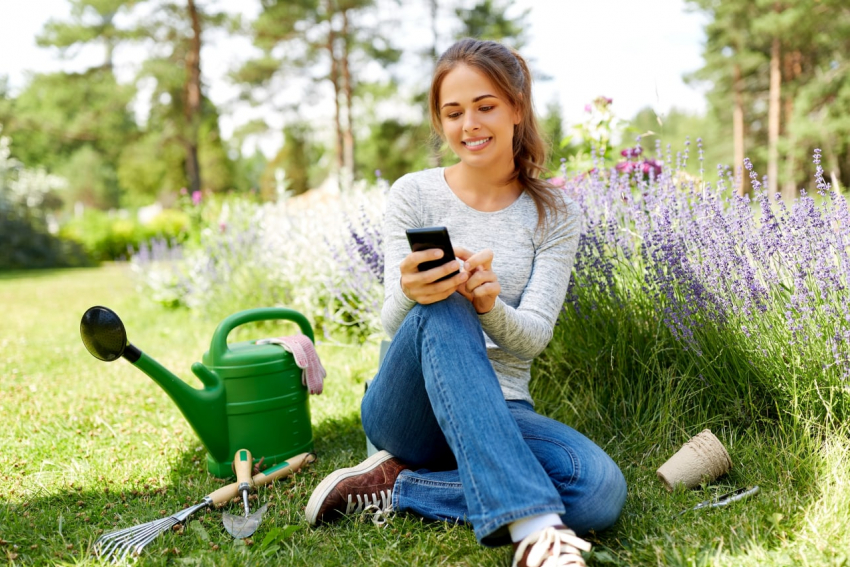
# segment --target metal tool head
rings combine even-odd
[[[268,508],[268,504],[265,504],[255,512],[247,516],[241,516],[235,515],[225,512],[222,519],[225,529],[235,538],[240,539],[250,537],[256,530],[260,524],[264,514]]]

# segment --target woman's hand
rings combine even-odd
[[[469,275],[468,281],[456,290],[472,302],[477,313],[482,314],[489,312],[494,307],[496,299],[501,292],[501,288],[496,275],[492,270],[493,250],[486,249],[474,254],[465,248],[455,247],[454,250],[457,257],[465,262],[464,268]]]
[[[439,266],[423,272],[418,271],[419,264],[442,257],[444,253],[438,249],[430,249],[411,253],[401,262],[400,267],[401,276],[400,283],[402,291],[408,298],[421,304],[430,304],[443,300],[462,287],[469,277],[468,273],[463,270],[459,261],[451,261]],[[458,270],[462,270],[457,275],[442,281],[436,281],[444,276]]]

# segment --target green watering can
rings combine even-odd
[[[104,361],[112,361],[123,356],[162,387],[177,405],[207,449],[207,466],[210,473],[219,478],[232,476],[231,461],[238,448],[247,448],[256,458],[265,457],[265,464],[274,465],[298,454],[313,451],[313,442],[307,388],[302,385],[302,370],[297,366],[292,354],[275,344],[257,344],[257,340],[227,344],[228,334],[238,326],[253,322],[271,320],[287,320],[296,322],[302,333],[314,341],[314,335],[306,318],[294,310],[283,308],[259,308],[239,312],[228,317],[218,325],[202,363],[195,362],[190,369],[205,384],[203,389],[194,389],[129,342],[123,323],[113,311],[105,307],[96,306],[88,309],[82,318],[80,330],[84,345],[93,356]]]

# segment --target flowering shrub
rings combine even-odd
[[[51,210],[61,202],[59,195],[67,184],[64,179],[48,173],[43,169],[27,169],[24,164],[13,158],[11,149],[12,139],[2,135],[2,125],[0,125],[0,243],[0,270],[91,265],[91,261],[78,243],[54,235],[56,223]]]
[[[192,196],[193,206],[200,207],[193,215],[200,228],[191,245],[185,247],[158,238],[142,246],[130,261],[141,286],[150,297],[165,305],[187,307],[219,319],[239,310],[263,306],[285,306],[305,314],[324,334],[341,329],[361,337],[370,336],[380,325],[377,320],[382,294],[380,282],[375,278],[376,258],[372,256],[370,265],[362,260],[360,254],[367,254],[368,246],[380,251],[380,237],[369,227],[371,211],[382,210],[383,190],[360,187],[338,196],[318,193],[262,204],[243,198],[230,198],[220,202]],[[362,211],[358,220],[351,217],[352,211]]]
[[[567,303],[567,319],[590,320],[601,314],[654,318],[662,323],[676,345],[689,355],[700,376],[718,372],[713,362],[722,350],[740,352],[744,362],[738,370],[724,377],[728,381],[753,379],[778,402],[807,403],[809,415],[838,411],[824,399],[848,400],[844,389],[850,374],[850,305],[847,300],[847,287],[850,282],[850,216],[846,200],[824,182],[819,150],[815,155],[818,201],[805,193],[789,207],[780,200],[771,201],[748,160],[746,164],[753,186],[753,198],[732,196],[734,183],[728,170],[720,168],[716,185],[665,170],[648,178],[639,169],[616,168],[608,177],[597,173],[567,181],[565,190],[580,204],[585,214],[585,223]]]

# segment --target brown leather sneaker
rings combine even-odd
[[[529,535],[520,542],[514,544],[514,556],[512,567],[586,567],[585,563],[580,551],[590,551],[592,547],[590,543],[580,538],[571,530],[562,525],[544,529]]]
[[[382,518],[392,510],[392,492],[395,481],[401,471],[410,468],[386,451],[379,451],[355,467],[339,469],[326,477],[313,492],[306,507],[306,516],[310,525],[333,521],[347,514],[361,513],[365,511],[376,512],[376,518]]]

